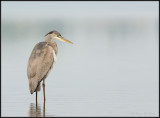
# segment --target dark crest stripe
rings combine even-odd
[[[55,30],[54,30],[52,31],[51,31],[45,35],[46,37],[49,33],[50,34],[54,33],[60,36],[61,36],[61,34]]]

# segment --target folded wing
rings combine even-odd
[[[45,80],[45,78],[52,67],[54,61],[55,55],[53,55],[53,53],[55,54],[53,48],[46,43],[48,42],[41,42],[37,44],[34,48],[31,54],[28,62],[27,73],[28,78],[29,82],[29,86],[31,94],[35,91],[39,84],[44,78]]]

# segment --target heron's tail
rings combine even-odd
[[[29,79],[29,85],[30,93],[32,94],[36,91],[40,91],[41,87],[41,86],[38,81],[34,78],[30,78],[32,79]]]
[[[40,91],[41,89],[41,84],[39,82],[39,86],[38,84],[36,91]]]

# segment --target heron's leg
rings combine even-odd
[[[44,101],[43,108],[43,117],[45,117],[45,103]]]
[[[43,80],[43,89],[44,99],[44,103],[45,101],[45,80]]]
[[[36,107],[37,105],[37,90],[36,92]]]

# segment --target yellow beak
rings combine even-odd
[[[62,37],[56,37],[56,39],[61,41],[73,44],[71,41],[67,40]]]

